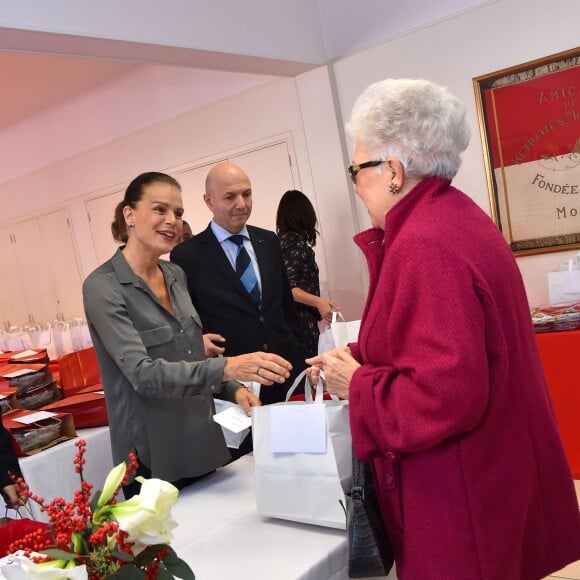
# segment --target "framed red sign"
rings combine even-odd
[[[501,230],[506,240],[516,254],[531,254],[580,248],[580,48],[571,50],[475,78],[474,85],[493,218]]]

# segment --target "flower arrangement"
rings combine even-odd
[[[133,579],[164,579],[179,578],[194,580],[194,574],[186,563],[177,556],[169,544],[173,536],[171,531],[177,524],[171,515],[171,510],[177,499],[178,489],[164,480],[137,478],[141,483],[140,493],[125,501],[117,502],[116,497],[120,489],[136,471],[137,463],[135,455],[130,453],[128,464],[122,463],[112,469],[108,475],[102,490],[91,496],[92,485],[83,479],[86,444],[82,439],[76,442],[78,449],[74,463],[82,484],[70,503],[59,497],[47,503],[44,499],[33,494],[21,477],[15,480],[29,500],[36,502],[49,517],[49,531],[37,530],[12,543],[8,550],[12,553],[9,564],[1,567],[2,575],[9,580],[22,578],[39,579],[66,578],[73,580],[98,580],[104,578]]]

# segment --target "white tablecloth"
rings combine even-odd
[[[347,553],[346,532],[338,530],[261,517],[256,511],[254,485],[254,465],[252,456],[246,456],[182,490],[173,513],[179,524],[172,545],[180,557],[190,565],[198,580],[227,580],[232,579],[275,580],[347,580]]]
[[[24,477],[32,492],[48,501],[56,497],[62,497],[67,501],[71,501],[76,490],[80,489],[80,481],[79,476],[75,471],[73,461],[78,449],[74,442],[81,438],[87,441],[84,471],[84,479],[93,485],[93,491],[101,489],[107,475],[112,467],[112,458],[108,427],[97,427],[93,428],[78,430],[78,437],[65,442],[60,443],[37,454],[19,459],[20,466]],[[47,521],[46,514],[40,512],[38,505],[33,502],[28,503],[37,520]]]
[[[261,517],[256,511],[255,500],[253,456],[245,456],[181,491],[173,513],[178,523],[172,544],[178,555],[190,565],[198,580],[224,580],[246,578],[254,580],[347,580],[347,553],[346,532],[338,530]],[[59,495],[70,501],[79,486],[79,478],[74,469],[73,461],[77,448],[71,440],[19,461],[24,475],[32,491],[48,500]],[[94,485],[93,491],[101,488],[112,464],[108,427],[80,430],[78,435],[87,441],[85,479]],[[44,519],[37,507],[33,512],[38,519]]]

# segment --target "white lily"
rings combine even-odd
[[[177,526],[177,522],[172,517],[171,510],[177,500],[178,492],[177,488],[168,482],[158,479],[145,479],[140,477],[136,478],[142,483],[140,493],[125,501],[117,504],[104,506],[96,512],[95,517],[101,518],[104,514],[98,514],[99,511],[105,511],[113,516],[118,523],[120,528],[129,534],[127,541],[135,544],[133,550],[135,555],[141,552],[147,545],[164,544],[169,544],[173,537],[171,530]]]
[[[86,565],[69,567],[70,563],[63,560],[54,560],[37,564],[33,562],[25,556],[12,555],[8,557],[8,562],[0,566],[0,571],[3,577],[7,580],[50,580],[57,579],[80,580],[88,580],[88,575]]]

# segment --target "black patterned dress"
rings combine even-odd
[[[308,243],[305,236],[292,232],[280,235],[280,239],[285,264],[291,288],[297,287],[308,293],[320,296],[319,275],[319,270],[315,260],[315,255],[313,249]],[[315,356],[318,350],[318,341],[319,331],[317,322],[320,318],[318,309],[295,301],[304,340],[305,351],[308,357]]]

